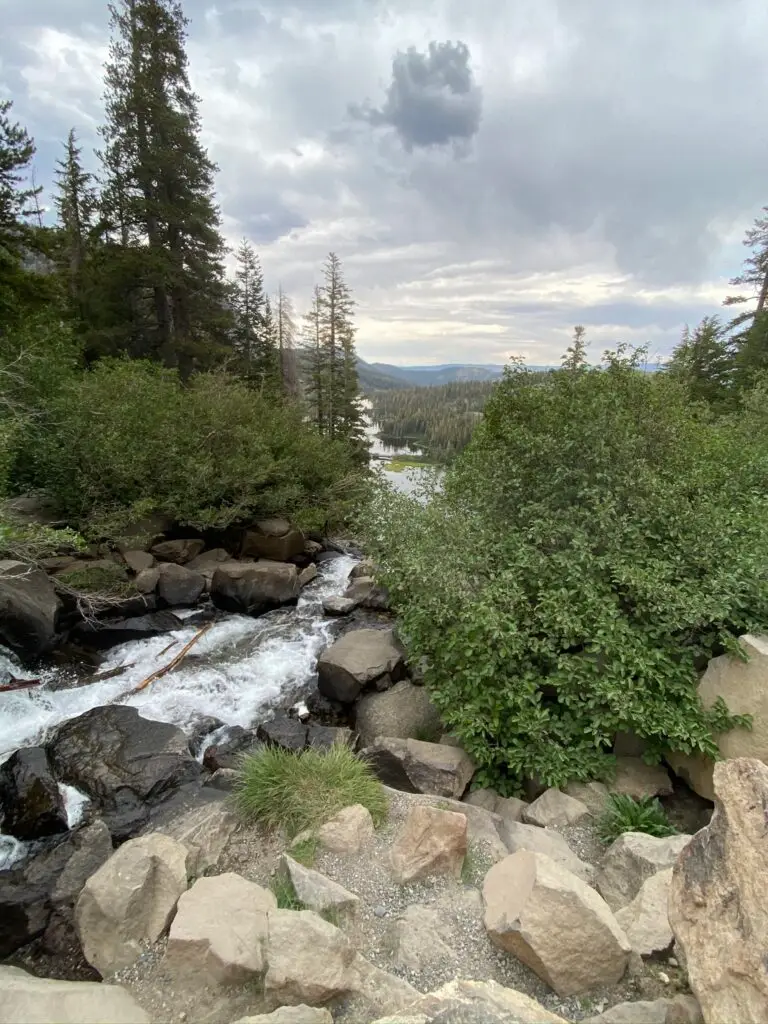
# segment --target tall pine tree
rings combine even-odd
[[[295,316],[292,302],[289,296],[285,294],[281,285],[278,291],[276,302],[276,334],[283,392],[290,398],[296,398],[298,394],[298,374],[295,348],[296,332]]]
[[[322,343],[325,390],[326,432],[328,436],[359,440],[363,435],[361,411],[359,407],[359,389],[353,313],[355,303],[351,291],[344,278],[339,257],[331,251],[324,266],[324,285],[321,290],[320,329]]]
[[[320,287],[315,285],[311,306],[304,317],[302,349],[302,362],[305,398],[310,418],[320,434],[325,434],[327,428],[326,387],[326,368],[322,329],[323,298]]]
[[[667,371],[685,384],[693,400],[706,402],[719,411],[724,411],[732,404],[734,367],[732,346],[718,317],[712,316],[704,318],[693,332],[686,325],[680,342],[673,351]]]
[[[56,172],[57,184],[55,201],[59,222],[59,257],[73,310],[82,318],[85,314],[84,273],[86,258],[94,227],[93,219],[98,205],[92,175],[84,170],[81,158],[82,148],[78,145],[75,129],[71,128],[65,145],[65,157],[57,163]]]
[[[754,309],[737,315],[730,324],[735,355],[734,381],[737,388],[743,390],[753,386],[758,375],[768,371],[768,216],[755,218],[754,226],[746,232],[744,243],[752,251],[745,261],[743,273],[732,280],[731,284],[751,286],[752,295],[739,294],[727,297],[724,305],[742,304],[756,298]],[[768,215],[768,207],[763,207],[763,213]]]
[[[188,376],[196,366],[207,366],[217,359],[228,336],[222,259],[225,250],[213,188],[216,168],[200,142],[199,98],[191,91],[185,47],[187,21],[177,0],[120,0],[110,7],[112,38],[106,72],[106,121],[101,132],[103,139],[104,195],[116,205],[107,211],[119,228],[121,241],[146,248],[142,279],[137,284],[149,298],[144,341],[147,353]]]
[[[277,347],[276,330],[269,299],[265,292],[261,265],[251,243],[244,238],[236,253],[237,266],[233,291],[234,321],[234,343],[239,356],[242,372],[252,385],[260,390],[276,391],[279,385],[279,359]]]

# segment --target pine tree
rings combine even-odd
[[[235,317],[234,330],[235,346],[243,365],[245,375],[250,378],[257,376],[259,356],[258,347],[264,324],[264,304],[265,300],[262,269],[258,257],[249,241],[243,239],[236,253],[237,268],[235,273],[234,306]]]
[[[278,348],[278,333],[277,324],[272,309],[270,297],[266,294],[264,304],[264,318],[262,332],[259,342],[259,354],[261,370],[261,387],[277,394],[281,389],[280,355]]]
[[[362,435],[362,413],[358,404],[359,390],[357,371],[357,360],[354,341],[355,331],[353,319],[354,301],[349,287],[344,280],[339,257],[331,251],[324,266],[324,285],[321,291],[320,325],[323,353],[323,366],[325,389],[326,431],[329,437],[343,437],[354,439]]]
[[[295,346],[296,333],[295,316],[291,299],[279,287],[277,298],[276,321],[277,343],[283,392],[289,397],[294,398],[298,397],[298,376]]]
[[[579,371],[587,367],[585,336],[585,327],[581,325],[577,325],[574,329],[573,340],[562,359],[562,368],[566,370]]]
[[[199,99],[190,88],[185,47],[187,21],[177,0],[119,0],[110,6],[112,38],[106,73],[106,122],[101,132],[105,144],[102,156],[105,178],[105,196],[121,205],[121,210],[110,210],[113,222],[119,222],[122,239],[147,248],[141,287],[152,294],[147,347],[152,355],[187,376],[197,365],[206,366],[217,358],[228,335],[222,260],[225,247],[219,228],[219,213],[213,196],[213,179],[217,169],[200,143]]]
[[[305,384],[304,390],[310,418],[320,434],[325,434],[327,429],[326,386],[326,366],[324,356],[322,325],[323,299],[320,287],[315,285],[311,306],[304,317],[302,352]]]
[[[686,386],[693,401],[705,401],[720,412],[732,405],[733,395],[734,362],[732,346],[717,315],[703,318],[692,333],[686,324],[680,343],[674,350],[667,366],[667,372],[681,380]]]
[[[68,286],[69,295],[73,305],[80,315],[84,314],[83,276],[86,253],[93,229],[93,220],[97,205],[96,191],[93,185],[93,176],[84,170],[81,159],[82,148],[78,146],[75,129],[71,128],[65,146],[65,158],[57,162],[56,176],[58,180],[55,204],[58,213],[60,229],[60,251]]]
[[[735,285],[752,285],[752,296],[743,294],[728,296],[723,305],[743,304],[756,297],[755,308],[739,314],[730,322],[731,339],[735,353],[734,384],[739,391],[753,387],[757,376],[768,369],[768,216],[755,218],[754,226],[746,231],[744,242],[752,251],[745,261],[743,273],[730,282]],[[768,207],[763,207],[763,213],[768,215]]]

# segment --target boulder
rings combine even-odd
[[[122,557],[128,569],[136,575],[153,568],[156,561],[154,555],[148,552],[137,550],[127,550],[122,553]]]
[[[52,909],[49,892],[44,887],[27,884],[23,867],[15,867],[0,873],[0,919],[2,926],[0,930],[0,957],[4,958],[42,934],[48,925]]]
[[[348,576],[348,580],[354,580],[363,577],[371,577],[375,576],[375,565],[371,559],[366,558],[357,563],[351,570]]]
[[[408,807],[419,806],[426,806],[462,814],[467,818],[467,829],[468,843],[475,849],[480,851],[494,863],[507,856],[509,851],[500,834],[504,820],[498,815],[481,808],[455,800],[422,794],[408,794],[390,789],[385,786],[385,791],[390,800],[405,801]]]
[[[591,884],[594,878],[594,870],[591,865],[582,861],[571,849],[564,837],[554,830],[504,819],[499,828],[501,837],[510,853],[526,850],[544,854],[588,884]]]
[[[442,731],[440,716],[430,699],[428,692],[422,687],[414,686],[407,678],[397,683],[389,690],[382,692],[372,692],[361,697],[354,707],[355,726],[364,747],[374,743],[377,737],[388,737],[406,739],[437,739]]]
[[[467,849],[467,820],[466,815],[427,806],[414,806],[409,810],[404,824],[398,832],[390,852],[390,864],[393,876],[399,885],[434,875],[445,875],[459,879]]]
[[[298,573],[298,581],[299,587],[303,589],[304,587],[318,577],[318,571],[316,565],[313,563],[306,566]]]
[[[77,623],[71,635],[76,642],[97,650],[104,650],[128,642],[147,639],[182,628],[184,623],[168,610],[163,610],[126,618],[113,618],[98,620],[88,620]]]
[[[404,980],[373,965],[361,955],[357,953],[346,975],[347,996],[346,1003],[360,1009],[361,1015],[351,1016],[351,1020],[370,1020],[375,1014],[396,1012],[409,1006],[419,997],[420,993]]]
[[[196,603],[205,590],[205,577],[200,573],[172,562],[162,564],[157,567],[158,577],[156,592],[159,600],[169,607],[186,606],[191,606]]]
[[[418,904],[411,904],[394,923],[391,939],[394,963],[399,967],[411,971],[421,971],[430,967],[446,965],[458,961],[458,954],[450,945],[451,935],[439,912],[430,907]]]
[[[140,593],[146,595],[150,595],[155,593],[160,576],[159,568],[155,567],[139,572],[133,582],[134,588]]]
[[[370,812],[363,806],[359,804],[344,808],[317,829],[317,839],[324,848],[338,854],[346,854],[357,853],[370,844],[374,836],[374,825]]]
[[[613,780],[608,787],[611,793],[624,794],[638,800],[648,797],[661,796],[670,796],[673,792],[673,787],[667,769],[662,765],[650,766],[638,757],[617,757],[615,775]]]
[[[206,545],[201,538],[181,538],[183,539],[164,540],[152,546],[150,550],[157,560],[161,562],[182,565],[186,564],[200,555]]]
[[[616,1005],[598,1015],[586,1019],[583,1024],[704,1024],[700,1008],[692,996],[679,995],[673,998],[661,998],[650,1001],[627,1002]]]
[[[251,556],[285,563],[294,556],[304,553],[305,538],[303,534],[286,520],[278,518],[257,521],[243,536],[241,551],[241,557]]]
[[[550,788],[524,809],[521,814],[521,820],[526,823],[543,827],[552,826],[564,826],[578,822],[590,813],[588,808],[585,804],[555,788]]]
[[[215,548],[203,552],[199,554],[186,563],[187,568],[205,574],[212,574],[219,563],[231,561],[231,555],[223,548]]]
[[[756,758],[740,758],[716,763],[713,774],[715,811],[709,825],[696,833],[674,864],[668,915],[675,936],[684,953],[690,984],[707,1022],[733,1021],[742,1024],[762,1024],[768,1017],[768,972],[765,965],[768,946],[768,891],[765,884],[766,860],[766,822],[768,818],[768,767]]]
[[[711,659],[698,686],[698,695],[704,707],[710,708],[719,696],[723,698],[730,712],[736,714],[748,714],[752,716],[752,729],[737,728],[718,735],[716,739],[723,759],[747,757],[756,758],[768,765],[768,636],[763,634],[745,634],[739,638],[740,646],[748,658],[746,662],[729,654]],[[714,762],[702,756],[671,753],[666,758],[675,773],[682,777],[695,792],[712,802],[715,798],[713,779]]]
[[[355,607],[361,607],[373,610],[386,611],[390,609],[390,600],[387,588],[377,584],[373,578],[367,577],[356,577],[349,585],[344,593],[344,597],[352,601]]]
[[[159,513],[153,513],[127,526],[122,529],[118,549],[122,552],[126,550],[138,550],[149,551],[153,545],[164,539],[164,534],[168,533],[174,526],[173,520],[169,517]]]
[[[604,900],[584,882],[543,854],[522,850],[491,867],[483,884],[486,929],[492,944],[518,958],[562,997],[579,995],[597,987],[616,984],[625,972],[631,950],[630,944]]]
[[[0,642],[28,661],[32,661],[51,650],[55,643],[60,604],[53,584],[45,572],[21,561],[11,560],[0,560]]]
[[[212,600],[215,606],[227,611],[253,615],[259,615],[284,605],[294,603],[298,598],[300,590],[296,566],[278,562],[245,563],[237,562],[226,562],[218,565],[213,575],[210,587]]]
[[[238,726],[232,726],[212,744],[205,749],[203,756],[203,768],[212,773],[222,769],[236,769],[242,754],[262,746],[257,740],[255,733]]]
[[[681,835],[659,838],[642,833],[625,833],[616,839],[606,852],[599,866],[596,881],[597,888],[610,907],[616,912],[626,906],[636,897],[645,881],[658,872],[672,867],[682,851],[691,842],[691,835]]]
[[[673,943],[673,936],[668,916],[668,902],[673,870],[669,868],[652,875],[644,882],[635,898],[626,906],[616,912],[616,919],[630,941],[633,951],[642,956],[648,957],[669,951]]]
[[[73,906],[89,878],[107,862],[113,853],[112,839],[109,830],[104,822],[99,819],[73,832],[68,836],[66,844],[62,844],[66,857],[55,866],[55,883],[52,889],[52,902],[54,907]],[[28,876],[34,877],[33,871],[28,871]]]
[[[400,1014],[389,1015],[373,1024],[480,1024],[566,1024],[565,1020],[544,1008],[541,1004],[519,991],[504,987],[493,981],[472,981],[456,979],[434,992],[422,996]]]
[[[290,751],[301,751],[306,747],[307,743],[308,726],[297,719],[290,717],[284,713],[278,713],[274,718],[257,727],[257,736],[259,740],[266,744]]]
[[[269,913],[269,936],[267,954],[268,965],[264,985],[265,997],[279,1004],[323,1004],[349,991],[349,973],[356,955],[354,949],[340,930],[310,911],[291,911],[277,910]]]
[[[179,794],[180,800],[175,798],[158,808],[147,826],[147,831],[166,835],[184,845],[188,851],[187,865],[190,877],[198,877],[211,870],[217,869],[225,851],[240,823],[224,794],[214,788],[206,788],[195,791],[193,795]]]
[[[141,828],[147,816],[146,802],[154,803],[176,788],[199,777],[200,766],[190,753],[186,736],[179,728],[165,723],[141,718],[136,708],[115,705],[95,708],[60,725],[47,745],[53,768],[59,778],[88,794],[103,812],[102,816],[118,842]]]
[[[598,818],[602,816],[606,810],[610,794],[607,786],[602,783],[593,781],[588,783],[578,782],[571,782],[565,787],[564,792],[585,805],[593,816]]]
[[[3,831],[21,840],[30,840],[57,833],[66,832],[68,828],[66,811],[63,799],[52,773],[46,750],[40,746],[17,750],[0,768],[0,808]]]
[[[66,981],[35,977],[16,967],[0,966],[0,1024],[123,1024],[149,1024],[150,1018],[126,989],[120,986],[78,981]]]
[[[103,977],[132,964],[142,952],[143,943],[153,943],[164,933],[170,922],[181,894],[186,891],[188,874],[187,867],[188,851],[183,845],[163,834],[155,834],[128,841],[116,851],[104,865],[88,879],[77,901],[75,909],[75,924],[86,959]]]
[[[320,654],[317,665],[319,690],[324,697],[346,703],[352,703],[363,690],[370,686],[383,691],[405,676],[404,652],[395,636],[394,630],[360,629],[347,633]]]
[[[500,796],[495,790],[488,788],[474,790],[464,797],[464,802],[469,805],[484,809],[497,815],[510,822],[517,822],[521,820],[523,812],[530,805],[525,801],[515,797],[505,798]]]
[[[323,600],[322,606],[325,614],[339,617],[349,615],[357,606],[355,602],[349,598],[339,595],[331,595]]]
[[[310,723],[307,732],[307,746],[311,748],[327,750],[336,745],[342,745],[354,750],[357,744],[358,738],[357,734],[351,729],[344,727],[323,726],[316,723]]]
[[[412,740],[379,737],[374,744],[364,749],[363,754],[383,783],[393,788],[408,792],[418,792],[457,799],[461,798],[475,771],[474,763],[461,748]]]
[[[333,1024],[333,1019],[328,1009],[301,1005],[290,1007],[281,1007],[269,1014],[245,1017],[238,1020],[233,1024]]]
[[[236,874],[225,874],[199,879],[180,897],[176,915],[171,926],[166,953],[165,964],[169,972],[183,978],[186,983],[202,987],[236,985],[259,982],[266,969],[266,950],[269,933],[268,913],[276,909],[276,900],[272,893]]]
[[[281,868],[293,887],[296,896],[306,909],[311,910],[321,915],[340,919],[352,917],[357,913],[360,901],[358,897],[319,872],[300,864],[285,853],[281,860]]]

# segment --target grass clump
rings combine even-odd
[[[297,840],[290,848],[290,856],[296,861],[306,867],[313,868],[319,847],[319,842],[315,836],[310,835],[305,838]]]
[[[381,824],[387,817],[387,800],[382,786],[368,764],[358,758],[345,745],[335,745],[328,751],[310,749],[296,753],[273,747],[266,747],[241,759],[234,797],[236,809],[245,821],[258,822],[271,829],[283,829],[291,838],[304,830],[315,828],[347,806],[361,803],[370,812],[375,825]]]
[[[658,799],[648,797],[637,800],[625,794],[611,794],[607,808],[598,824],[598,833],[602,843],[609,844],[626,832],[640,832],[657,837],[664,837],[676,834],[676,830],[669,823],[666,813]]]
[[[270,888],[277,901],[278,909],[287,910],[302,910],[307,909],[305,905],[297,896],[293,885],[287,874],[279,870],[270,881]]]
[[[128,596],[134,592],[134,587],[127,577],[124,569],[115,563],[114,565],[104,562],[97,565],[90,565],[86,563],[81,566],[60,573],[58,577],[62,583],[81,593],[95,595]]]

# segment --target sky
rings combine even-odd
[[[225,235],[232,245],[247,236],[259,252],[270,290],[281,284],[303,311],[329,251],[338,252],[357,301],[358,350],[364,359],[395,363],[500,363],[515,354],[534,364],[557,362],[578,322],[585,325],[592,358],[621,341],[650,345],[651,356],[669,354],[685,325],[717,312],[744,257],[743,234],[768,200],[768,135],[766,128],[768,6],[761,0],[333,0],[188,0],[190,77],[202,101],[203,141],[220,168],[216,181]],[[46,186],[68,129],[75,125],[89,154],[102,116],[101,79],[109,35],[107,5],[100,0],[0,0],[0,95],[14,99],[14,112],[37,140],[37,180]]]

